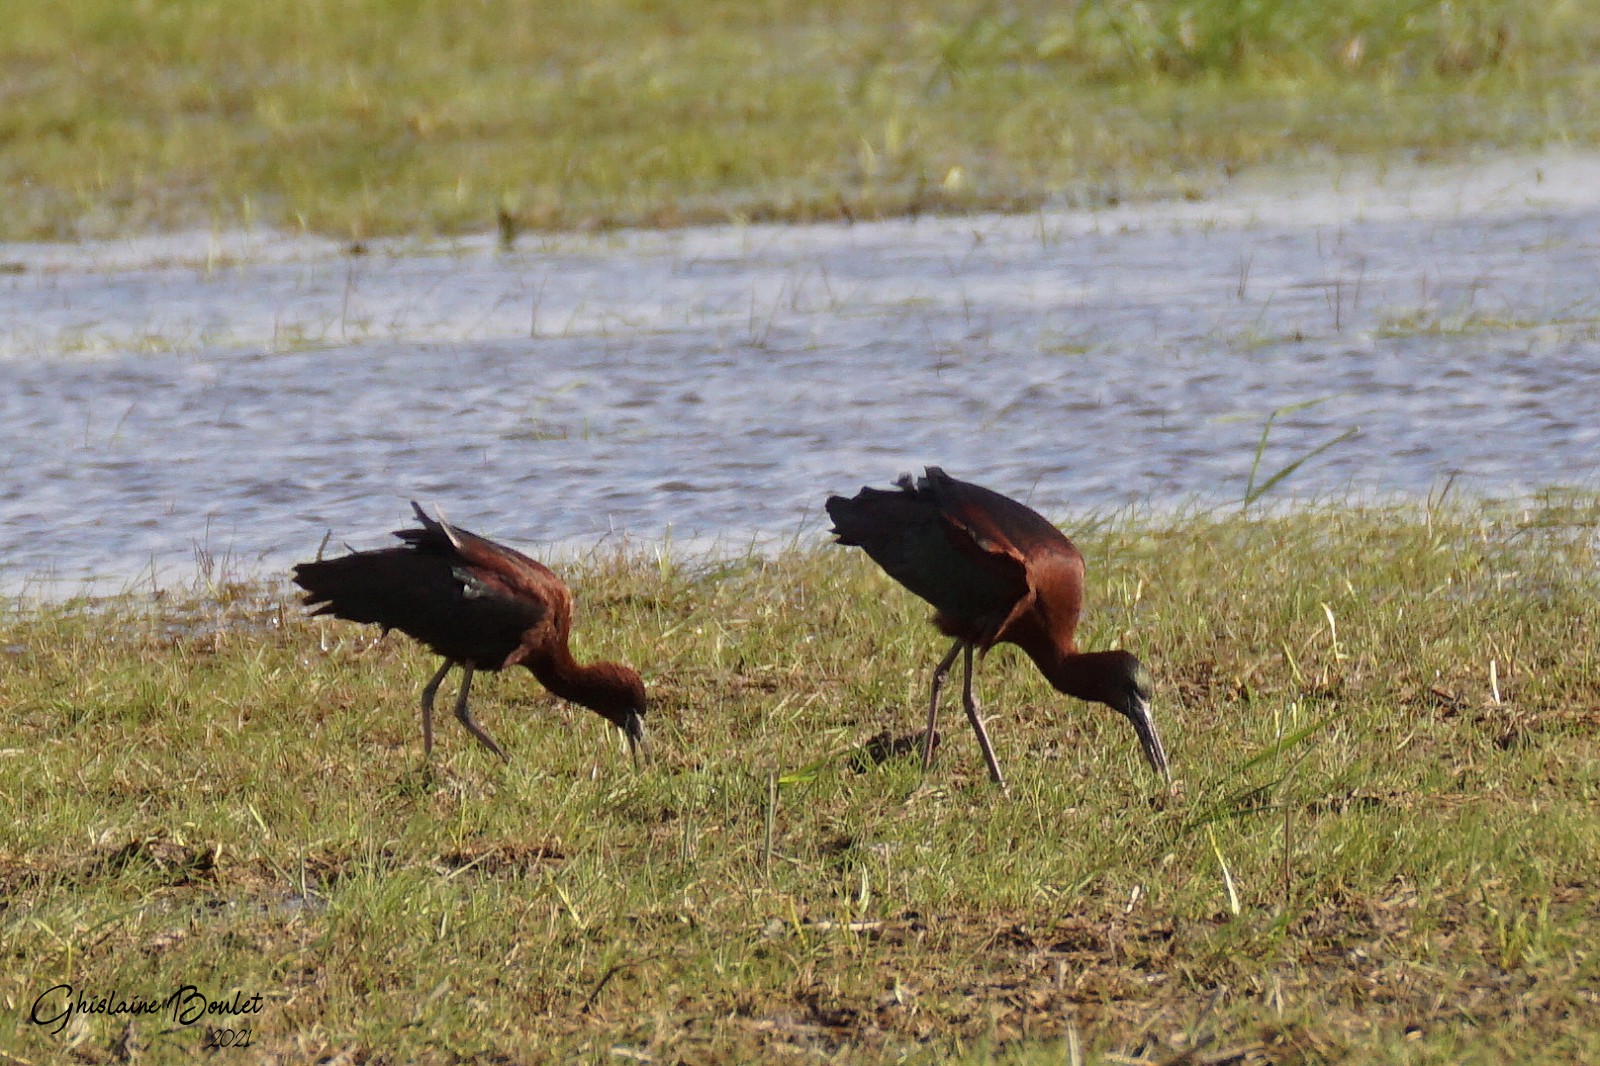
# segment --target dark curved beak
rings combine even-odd
[[[1149,703],[1135,698],[1130,709],[1124,712],[1134,726],[1144,754],[1152,769],[1170,786],[1173,781],[1165,753],[1155,725]]]
[[[629,742],[635,765],[653,763],[653,755],[643,727],[643,715],[636,711],[628,711],[621,727]]]

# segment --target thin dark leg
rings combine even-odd
[[[462,663],[463,677],[455,708],[455,715],[476,738],[504,761],[509,762],[509,758],[487,732],[472,718],[468,704],[468,695],[475,668],[472,663]]]
[[[437,691],[448,672],[457,664],[453,660],[446,659],[424,688],[421,697],[422,723],[425,759],[430,757],[433,744],[432,717],[433,704]]]
[[[966,645],[964,641],[957,639],[948,653],[936,668],[933,676],[928,717],[923,748],[923,772],[926,773],[931,763],[937,718],[940,693],[947,674],[961,648]]]
[[[966,645],[963,701],[966,712],[975,732],[993,781],[1003,790],[1008,790],[999,767],[979,711],[972,687],[974,649],[972,644]]]

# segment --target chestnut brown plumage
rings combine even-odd
[[[526,666],[551,693],[601,714],[624,732],[636,757],[647,750],[643,724],[647,697],[640,676],[627,666],[606,662],[578,665],[568,649],[573,597],[565,584],[546,566],[514,550],[426,515],[414,501],[411,505],[422,528],[395,531],[403,545],[298,564],[293,579],[305,592],[306,605],[318,608],[312,613],[402,630],[445,658],[422,692],[422,724],[425,755],[432,753],[432,701],[448,670],[460,665],[464,672],[454,714],[483,745],[508,762],[508,755],[472,717],[467,700],[474,671]]]
[[[1083,599],[1084,561],[1074,544],[1046,519],[1025,505],[983,487],[956,480],[937,467],[928,467],[921,479],[902,474],[894,491],[865,487],[854,498],[830,497],[825,504],[840,544],[862,547],[889,575],[937,609],[933,623],[955,642],[934,673],[923,751],[924,771],[931,759],[941,686],[958,653],[965,652],[964,706],[995,784],[1006,786],[972,693],[973,651],[985,653],[999,642],[1021,647],[1058,692],[1109,706],[1132,721],[1149,765],[1170,784],[1172,778],[1150,709],[1151,684],[1138,658],[1125,651],[1079,652],[1074,639]]]

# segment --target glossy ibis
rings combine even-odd
[[[1151,683],[1139,659],[1125,651],[1079,652],[1074,639],[1083,599],[1084,560],[1072,542],[1045,518],[1021,503],[979,486],[956,480],[937,467],[928,467],[921,479],[902,474],[894,491],[865,487],[854,498],[830,497],[825,505],[840,544],[862,547],[890,576],[938,609],[933,623],[955,642],[934,672],[923,750],[924,771],[931,760],[941,688],[958,652],[965,657],[964,706],[995,784],[1006,787],[972,692],[973,655],[1004,641],[1018,646],[1030,657],[1053,687],[1064,694],[1107,705],[1131,720],[1150,766],[1170,784],[1172,778],[1150,709]]]
[[[521,553],[427,515],[414,501],[411,505],[422,528],[395,531],[403,546],[358,552],[296,565],[293,575],[313,613],[405,631],[445,659],[423,689],[421,699],[424,753],[431,756],[433,699],[446,674],[458,664],[464,670],[454,714],[485,747],[509,762],[507,754],[472,717],[467,700],[474,671],[526,666],[551,693],[601,714],[625,733],[636,759],[647,749],[643,727],[647,693],[637,672],[617,663],[577,664],[568,648],[573,597],[564,583],[547,567]]]

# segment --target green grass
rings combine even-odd
[[[1196,192],[1237,167],[1337,154],[1441,154],[1474,147],[1594,143],[1600,13],[1581,3],[1197,0],[844,3],[839,0],[601,0],[580,4],[530,4],[514,0],[311,0],[290,4],[224,0],[67,0],[7,6],[0,47],[0,182],[9,192],[0,239],[86,236],[146,228],[267,223],[351,237],[478,230],[580,227],[735,219],[864,218],[917,211],[1031,207],[1050,197],[1092,202],[1151,193]]]
[[[1585,1061],[1599,1056],[1600,802],[1600,501],[1579,495],[1514,509],[1462,503],[1400,509],[1311,506],[1276,515],[1195,515],[1076,524],[1092,570],[1085,643],[1137,649],[1157,678],[1157,708],[1182,791],[1164,798],[1116,715],[1054,695],[1014,650],[996,651],[979,678],[1012,797],[996,794],[958,710],[927,780],[909,759],[856,773],[842,756],[881,731],[912,733],[941,643],[921,606],[852,550],[805,548],[767,560],[607,559],[569,573],[580,595],[579,654],[631,661],[651,684],[658,765],[638,772],[602,719],[550,700],[526,675],[482,679],[478,714],[514,757],[505,768],[446,717],[431,773],[421,768],[416,693],[434,663],[407,640],[304,616],[276,590],[215,585],[207,597],[15,608],[0,617],[0,704],[6,708],[0,854],[0,1052],[24,1062],[118,1060],[124,1019],[77,1017],[57,1036],[26,1017],[50,986],[160,998],[189,983],[216,998],[262,995],[242,1061],[1209,1063]],[[187,1061],[203,1029],[142,1018],[133,1027],[140,1062]]]

